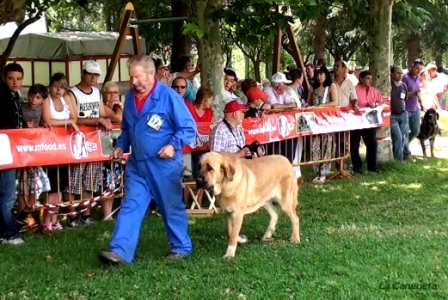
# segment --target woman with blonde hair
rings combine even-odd
[[[47,100],[43,102],[42,111],[42,120],[47,126],[62,127],[72,127],[75,132],[80,132],[77,123],[77,111],[74,97],[66,92],[69,87],[64,73],[56,73],[51,77],[50,84],[50,92]],[[63,229],[58,220],[58,215],[59,209],[56,205],[62,200],[62,192],[68,185],[69,174],[67,165],[60,165],[58,166],[52,166],[48,167],[48,177],[50,181],[51,190],[48,193],[48,199],[47,203],[49,208],[44,214],[43,221],[43,229],[44,233],[50,233]]]
[[[119,88],[117,84],[113,82],[109,81],[105,83],[102,88],[103,100],[107,116],[111,121],[113,123],[121,123],[122,119],[123,112],[122,105],[120,98]]]

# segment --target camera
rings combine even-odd
[[[257,141],[254,141],[254,142],[248,145],[246,145],[242,148],[248,148],[251,154],[251,155],[244,157],[247,159],[251,159],[258,156],[258,149],[261,147],[263,150],[263,146]]]

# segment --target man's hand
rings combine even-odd
[[[111,157],[113,159],[121,159],[123,155],[123,150],[121,148],[117,147],[113,150]]]
[[[164,159],[173,158],[175,153],[174,147],[171,145],[169,144],[165,146],[161,148],[161,149],[158,153],[159,157],[163,158]]]
[[[99,124],[103,125],[104,126],[106,131],[108,131],[112,130],[113,126],[110,120],[105,118],[100,118],[99,120]]]
[[[357,102],[353,105],[354,107],[355,112],[358,112],[360,109],[358,103]]]
[[[237,152],[238,157],[243,158],[248,157],[246,156],[251,156],[251,154],[250,150],[246,147]]]

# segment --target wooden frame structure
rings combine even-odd
[[[301,68],[305,72],[305,66],[299,45],[295,36],[293,28],[290,23],[286,28],[286,32],[288,36],[289,42],[291,48],[293,53],[293,57],[295,61],[297,66]],[[282,28],[277,24],[276,32],[276,36],[274,42],[274,49],[273,54],[274,52],[273,65],[273,72],[280,72],[280,61],[282,45],[281,41],[282,39]],[[308,91],[310,91],[310,84],[308,80],[307,76],[304,76],[304,81]]]
[[[110,81],[111,80],[118,62],[119,57],[125,41],[126,37],[130,35],[133,41],[134,54],[140,54],[140,46],[139,35],[137,26],[130,25],[129,21],[136,18],[136,13],[134,7],[132,3],[128,2],[124,9],[124,14],[120,24],[119,36],[110,62],[108,66],[107,71],[104,82]]]

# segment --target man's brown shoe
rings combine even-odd
[[[101,251],[98,257],[103,264],[110,265],[120,265],[125,263],[123,259],[121,258],[115,253],[111,251]]]
[[[303,185],[304,181],[304,177],[303,176],[299,176],[301,177],[297,178],[297,184],[299,187]]]

